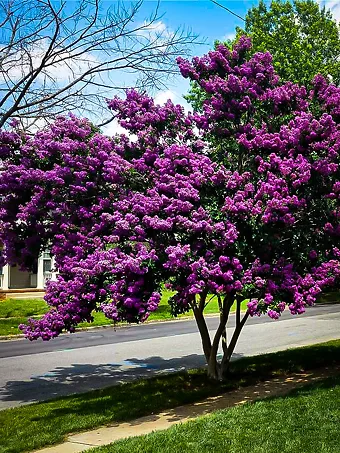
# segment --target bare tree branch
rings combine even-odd
[[[179,55],[188,55],[191,45],[199,43],[197,35],[182,29],[172,31],[167,29],[161,19],[157,7],[151,16],[143,22],[138,21],[143,5],[142,0],[128,7],[121,2],[108,9],[101,0],[81,0],[71,7],[63,0],[56,2],[49,0],[0,0],[0,94],[0,127],[5,127],[10,117],[15,117],[28,127],[37,123],[37,118],[48,121],[61,112],[73,111],[78,114],[98,118],[101,125],[109,124],[113,119],[106,107],[105,99],[117,91],[136,86],[145,89],[164,88],[170,76],[177,73],[175,58]]]

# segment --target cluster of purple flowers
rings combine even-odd
[[[64,330],[72,331],[80,321],[91,321],[93,311],[100,311],[115,321],[141,322],[158,307],[164,282],[177,293],[172,302],[178,305],[178,312],[187,310],[194,299],[205,293],[249,299],[248,310],[251,315],[267,314],[276,320],[286,307],[294,314],[303,313],[306,305],[312,305],[323,290],[340,285],[340,181],[339,159],[340,139],[339,90],[318,76],[311,92],[291,83],[280,85],[269,53],[259,53],[247,58],[251,43],[243,37],[232,51],[221,45],[204,57],[177,61],[182,74],[198,84],[204,94],[202,112],[185,113],[182,107],[169,101],[164,106],[156,105],[151,97],[129,90],[125,100],[116,98],[108,104],[128,133],[109,138],[97,131],[86,119],[59,117],[53,125],[29,137],[18,130],[0,132],[0,154],[3,164],[0,175],[0,190],[3,195],[0,208],[0,239],[5,246],[4,260],[28,269],[42,250],[50,247],[60,274],[57,281],[49,283],[45,298],[52,310],[40,320],[31,320],[21,328],[29,339],[51,339]]]

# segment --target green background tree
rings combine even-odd
[[[325,76],[331,76],[337,86],[340,82],[340,43],[339,28],[330,11],[324,7],[320,9],[319,4],[312,0],[302,1],[296,0],[292,3],[287,1],[274,0],[268,8],[262,0],[258,6],[249,10],[247,14],[244,29],[237,28],[237,37],[246,34],[252,38],[254,52],[263,52],[268,51],[272,54],[275,68],[283,82],[289,81],[309,86],[311,79],[319,72]]]
[[[313,0],[295,1],[294,2],[275,0],[268,6],[261,0],[258,6],[251,8],[246,15],[244,28],[236,27],[236,37],[234,41],[229,40],[223,43],[231,47],[243,34],[251,37],[253,45],[252,53],[269,51],[273,57],[274,68],[279,75],[282,83],[289,81],[303,85],[309,90],[313,76],[319,73],[329,78],[336,85],[340,85],[340,29],[331,12],[324,7],[320,9],[319,4]],[[204,99],[201,89],[194,83],[191,87],[190,91],[186,98],[194,109],[199,109]]]

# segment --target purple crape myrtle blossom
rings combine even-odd
[[[248,38],[242,38],[232,51],[221,45],[214,51],[190,61],[177,59],[182,75],[198,83],[205,94],[202,110],[186,113],[182,107],[169,101],[164,106],[156,105],[153,99],[134,90],[127,91],[125,99],[115,98],[107,103],[127,133],[109,138],[93,127],[89,121],[72,116],[57,118],[53,125],[28,138],[14,123],[13,130],[0,132],[1,159],[0,188],[3,195],[0,208],[0,239],[5,246],[3,261],[29,269],[43,250],[49,248],[54,256],[59,275],[57,281],[48,283],[45,299],[52,308],[41,320],[31,320],[21,327],[27,338],[49,340],[64,331],[73,332],[79,322],[92,320],[93,311],[101,311],[113,321],[142,322],[158,307],[164,285],[175,293],[169,301],[173,315],[193,310],[201,337],[210,377],[221,379],[225,376],[239,335],[248,317],[266,314],[275,321],[286,308],[294,315],[303,313],[325,291],[340,286],[340,183],[339,158],[340,140],[339,89],[317,75],[311,93],[293,83],[281,84],[273,68],[271,54],[259,53],[247,58],[251,43]],[[220,323],[214,338],[210,339],[203,312],[212,298],[216,298],[220,308]],[[229,342],[226,337],[226,326],[230,310],[236,304],[236,326]],[[241,313],[241,301],[249,299],[247,313]],[[221,343],[224,358],[219,362],[216,357]]]

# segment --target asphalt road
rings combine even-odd
[[[144,376],[204,365],[200,338],[194,320],[180,320],[169,322],[153,323],[135,326],[122,327],[115,330],[111,328],[85,331],[73,334],[63,335],[49,342],[37,341],[32,343],[23,339],[0,342],[0,409],[107,386]],[[286,312],[279,321],[272,321],[268,317],[250,318],[243,330],[235,351],[234,358],[285,349],[291,347],[316,343],[340,337],[340,305],[326,305],[309,308],[307,314],[295,317]],[[217,326],[218,319],[212,316],[208,321],[209,330],[214,331]],[[231,327],[235,320],[232,315]]]

